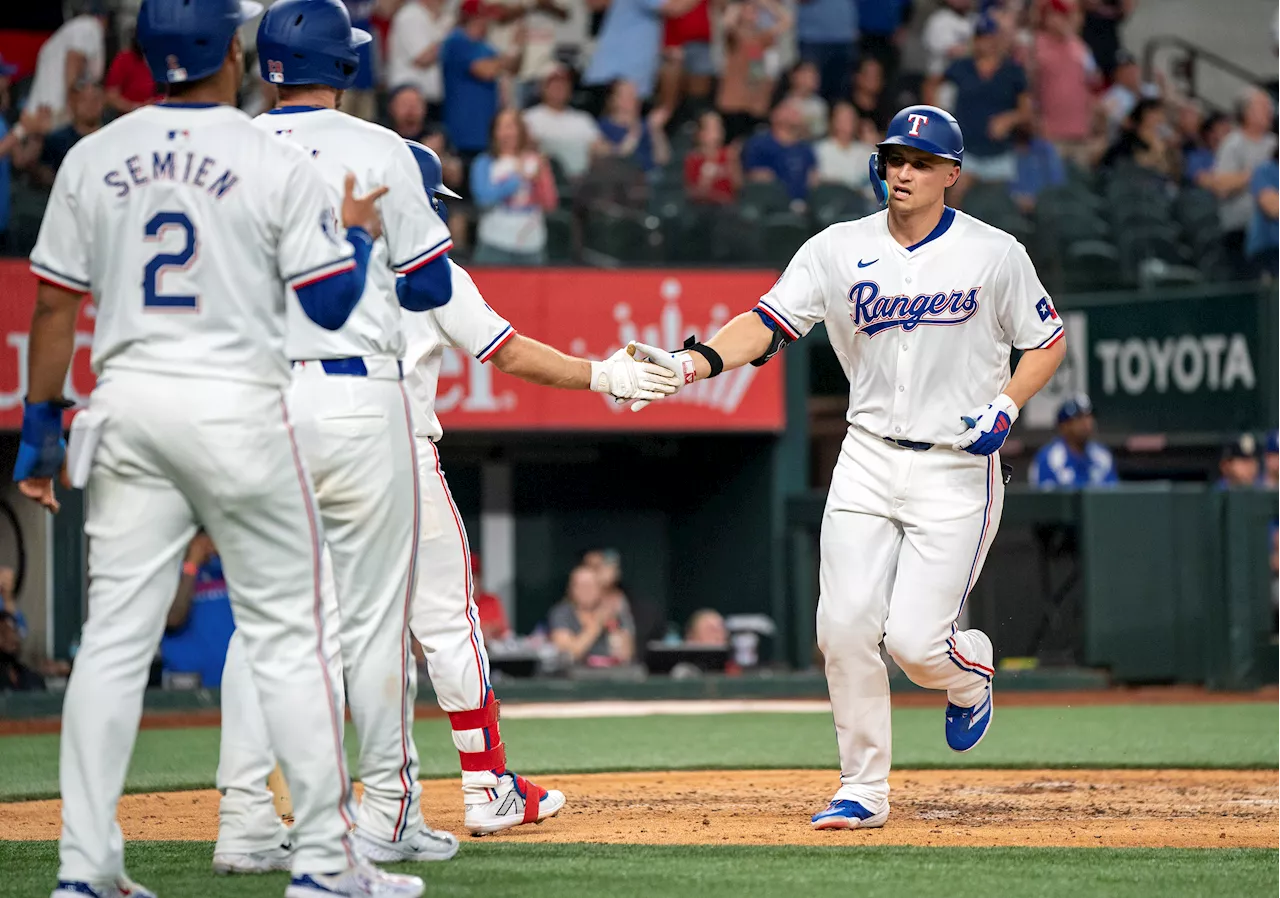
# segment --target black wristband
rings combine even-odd
[[[683,347],[684,351],[696,352],[704,357],[710,366],[710,373],[707,377],[712,378],[722,373],[724,366],[721,356],[712,348],[702,343],[698,342],[691,336],[686,341]]]

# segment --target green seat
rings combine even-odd
[[[749,182],[744,184],[739,192],[738,203],[740,214],[748,220],[761,220],[772,214],[787,211],[790,207],[791,200],[782,184],[776,180],[766,182]]]
[[[864,217],[872,211],[871,204],[864,195],[842,184],[822,183],[813,187],[809,193],[808,204],[814,226],[820,229],[839,222],[855,220]]]
[[[1126,280],[1122,273],[1119,253],[1115,247],[1109,243],[1097,240],[1086,240],[1073,243],[1066,247],[1063,256],[1063,288],[1070,292],[1088,292],[1115,289],[1126,285]]]
[[[811,234],[811,229],[803,216],[789,212],[773,214],[764,220],[762,230],[762,242],[763,253],[760,260],[762,264],[781,269],[785,267]]]
[[[545,218],[547,235],[546,249],[548,261],[555,263],[565,263],[572,262],[575,256],[573,215],[569,212],[557,209],[546,214]]]

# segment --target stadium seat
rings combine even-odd
[[[795,253],[811,235],[811,229],[805,217],[789,212],[773,214],[764,220],[762,231],[764,253],[758,263],[782,269],[790,262]]]
[[[1219,201],[1213,193],[1198,187],[1184,187],[1174,203],[1174,216],[1187,232],[1210,226],[1216,231],[1219,221]]]
[[[758,220],[749,220],[740,215],[732,207],[716,208],[711,220],[711,252],[708,258],[711,262],[733,264],[759,262],[762,251],[761,227]]]
[[[591,210],[587,222],[584,244],[588,248],[618,262],[632,264],[645,264],[662,260],[662,235],[657,216],[616,206],[603,206]]]
[[[787,211],[790,206],[790,198],[782,184],[776,181],[748,182],[743,185],[739,193],[739,207],[742,217],[753,220],[761,220],[771,214]]]
[[[1037,196],[1037,209],[1083,208],[1100,215],[1105,209],[1105,200],[1088,187],[1078,182],[1069,182],[1063,185],[1046,189]]]
[[[1058,209],[1046,208],[1037,203],[1036,220],[1045,236],[1056,241],[1060,246],[1087,240],[1107,240],[1111,230],[1106,221],[1100,216],[1081,207],[1069,207]]]
[[[1126,273],[1136,279],[1140,265],[1147,259],[1158,259],[1168,264],[1176,265],[1187,261],[1187,254],[1178,243],[1176,227],[1170,224],[1139,224],[1135,223],[1117,232],[1117,240],[1122,266]]]
[[[714,221],[721,212],[717,207],[689,204],[681,207],[675,216],[661,216],[664,239],[664,260],[669,263],[682,264],[704,264],[713,258]]]
[[[545,218],[547,235],[547,243],[546,248],[548,261],[552,263],[567,263],[573,261],[574,257],[573,217],[571,213],[558,209],[546,214]]]
[[[1126,285],[1121,269],[1119,252],[1109,243],[1097,240],[1083,240],[1068,245],[1063,255],[1063,289],[1068,292],[1085,292],[1115,289]]]
[[[961,207],[964,212],[990,224],[993,219],[1006,218],[1020,214],[1011,197],[1005,184],[975,184],[965,195]]]
[[[855,220],[871,213],[871,205],[863,195],[845,185],[833,183],[821,183],[811,189],[808,199],[809,210],[815,228],[820,229],[838,222]]]

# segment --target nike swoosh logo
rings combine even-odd
[[[878,258],[872,260],[868,262],[858,261],[857,267],[861,269],[869,266],[873,264],[878,261]]]

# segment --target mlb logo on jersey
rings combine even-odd
[[[275,60],[267,60],[268,78],[273,83],[283,83],[284,79],[284,67],[282,62]]]
[[[171,54],[166,57],[166,78],[169,83],[185,82],[188,76],[185,68],[181,66],[176,55]]]
[[[855,324],[855,332],[874,337],[877,333],[894,328],[910,331],[921,325],[953,326],[961,324],[973,317],[978,308],[978,294],[982,287],[929,294],[907,295],[881,295],[879,285],[873,281],[861,281],[851,287],[847,296],[852,306],[851,317]]]

